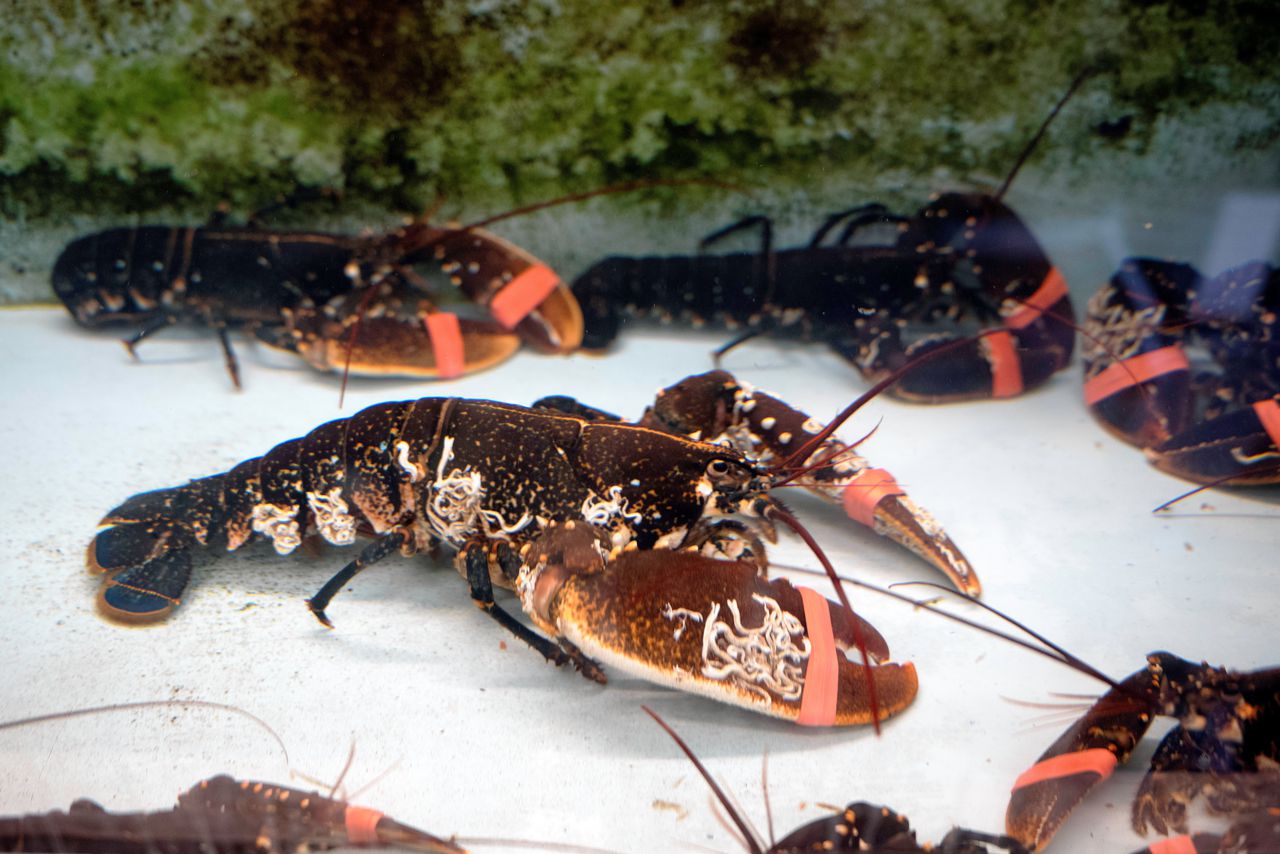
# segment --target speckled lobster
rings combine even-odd
[[[1237,824],[1225,838],[1252,842],[1227,845],[1220,839],[1179,837],[1152,845],[1148,850],[1161,854],[1204,852],[1275,852],[1280,824],[1273,811],[1280,810],[1280,667],[1243,673],[1191,662],[1160,651],[1147,657],[1147,666],[1117,684],[1051,746],[1015,784],[1007,812],[1006,831],[1036,852],[1048,844],[1073,809],[1122,762],[1127,761],[1156,716],[1173,717],[1178,723],[1159,744],[1133,804],[1131,816],[1135,831],[1144,835],[1149,827],[1160,833],[1187,832],[1187,807],[1201,794],[1211,812],[1237,816]]]
[[[476,227],[441,227],[417,222],[386,234],[363,236],[216,226],[196,227],[149,226],[111,229],[76,239],[63,250],[52,271],[53,289],[82,326],[134,325],[139,331],[125,342],[131,353],[141,340],[173,324],[196,324],[217,330],[233,383],[241,384],[228,330],[245,330],[270,346],[298,354],[318,370],[349,370],[355,375],[403,375],[447,378],[492,366],[511,355],[522,342],[544,352],[563,353],[578,348],[583,324],[576,300],[554,272],[524,250]],[[487,309],[487,316],[461,317],[455,287],[468,299]],[[437,266],[448,281],[434,288],[420,272],[428,264]]]
[[[234,854],[313,851],[360,846],[456,854],[465,854],[465,850],[449,841],[401,823],[377,811],[309,792],[266,783],[238,781],[222,774],[200,782],[179,797],[176,806],[166,811],[139,813],[111,813],[87,798],[75,801],[68,810],[0,818],[0,850],[15,851],[98,854]]]
[[[620,423],[579,405],[579,414],[476,400],[434,398],[378,405],[329,423],[221,474],[133,497],[107,515],[87,554],[90,569],[105,573],[99,600],[105,614],[123,620],[158,620],[178,605],[190,579],[193,547],[238,548],[256,537],[269,539],[279,554],[291,553],[311,531],[334,545],[351,545],[359,532],[376,537],[309,601],[322,622],[328,602],[357,572],[398,551],[409,554],[450,546],[476,604],[553,663],[573,663],[587,676],[604,681],[597,661],[776,716],[816,724],[871,723],[908,705],[917,690],[913,666],[868,663],[888,658],[888,646],[873,627],[819,595],[761,575],[767,563],[761,537],[772,538],[775,519],[805,533],[769,491],[801,475],[821,493],[840,496],[855,517],[914,548],[969,589],[977,583],[953,542],[880,471],[870,469],[816,423],[767,395],[755,395],[720,373],[691,379],[665,391],[641,424]],[[515,589],[541,634],[517,620],[493,599],[493,585]],[[710,415],[700,434],[708,440],[728,431],[760,457],[777,454],[772,465],[732,447],[689,438],[690,425]],[[842,654],[854,646],[864,651],[860,670]]]
[[[1280,270],[1259,261],[1245,264],[1208,279],[1186,264],[1134,257],[1125,261],[1109,282],[1090,299],[1084,324],[1085,399],[1095,417],[1114,435],[1145,450],[1149,459],[1160,470],[1198,483],[1240,485],[1280,483]]]

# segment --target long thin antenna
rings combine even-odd
[[[1077,75],[1066,92],[1055,105],[1040,126],[1036,133],[1024,148],[996,194],[994,199],[1001,200],[1009,188],[1013,180],[1040,142],[1050,125],[1065,105],[1082,83],[1097,71],[1093,68],[1086,68]]]

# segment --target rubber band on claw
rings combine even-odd
[[[1012,333],[1006,329],[984,336],[981,340],[989,360],[992,376],[992,389],[991,393],[993,398],[1007,398],[1019,396],[1024,390],[1023,377],[1014,339]]]
[[[463,375],[465,368],[465,355],[464,344],[458,316],[444,311],[425,315],[424,324],[428,333],[438,373],[441,378],[453,378]]]
[[[1004,320],[1004,325],[1009,329],[1020,330],[1040,319],[1042,315],[1064,298],[1070,295],[1065,279],[1057,268],[1052,267],[1038,289]]]
[[[1096,748],[1082,751],[1063,754],[1045,759],[1037,763],[1017,778],[1013,786],[1014,791],[1039,783],[1064,778],[1084,773],[1095,774],[1104,780],[1111,775],[1117,763],[1117,755],[1104,748]]]
[[[558,275],[546,265],[533,265],[524,270],[494,295],[489,304],[490,313],[499,324],[508,329],[512,329],[543,303],[547,298],[561,283]]]
[[[828,600],[811,588],[799,587],[804,609],[806,632],[811,644],[811,649],[805,674],[797,723],[803,726],[826,727],[835,723],[839,690],[839,664]]]
[[[1275,398],[1254,403],[1252,407],[1268,436],[1276,447],[1280,449],[1280,403]]]
[[[369,808],[351,805],[345,809],[345,823],[348,840],[352,845],[370,845],[379,843],[379,839],[376,829],[379,822],[384,816],[382,812]]]
[[[842,494],[842,505],[849,518],[874,529],[875,508],[886,497],[906,494],[889,472],[883,469],[868,468],[858,473],[844,488]]]
[[[1138,355],[1111,365],[1085,383],[1084,394],[1086,404],[1090,406],[1129,388],[1170,373],[1189,370],[1189,362],[1182,348],[1176,344]]]
[[[1190,836],[1180,836],[1158,841],[1149,846],[1147,850],[1152,854],[1198,854],[1194,842]]]

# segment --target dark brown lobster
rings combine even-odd
[[[1148,656],[1147,665],[1112,688],[1079,721],[1066,731],[1014,785],[1007,813],[1006,831],[1035,852],[1046,846],[1074,808],[1130,756],[1156,717],[1171,717],[1178,721],[1158,745],[1134,802],[1131,815],[1133,827],[1141,835],[1151,828],[1162,834],[1187,832],[1187,807],[1201,794],[1211,812],[1239,817],[1250,816],[1237,832],[1258,840],[1257,816],[1280,808],[1280,667],[1244,673],[1192,662],[1159,651]],[[1275,837],[1264,847],[1222,848],[1226,851],[1275,851]],[[1172,842],[1151,849],[1173,854]]]
[[[801,723],[837,724],[872,722],[909,704],[917,689],[911,664],[856,668],[843,654],[856,646],[870,659],[885,660],[889,648],[874,628],[813,593],[759,577],[766,563],[761,537],[771,538],[773,520],[800,527],[769,492],[792,478],[832,470],[832,489],[845,489],[844,448],[820,431],[796,441],[795,460],[767,466],[738,450],[654,428],[481,400],[426,398],[370,407],[347,419],[333,421],[218,475],[133,497],[107,515],[87,554],[90,569],[105,574],[99,600],[106,615],[129,621],[158,621],[179,604],[192,574],[192,550],[205,545],[235,550],[256,537],[270,540],[278,554],[289,554],[312,532],[334,545],[352,545],[360,532],[377,538],[309,601],[323,623],[328,602],[358,572],[397,551],[410,555],[449,545],[478,607],[556,664],[572,663],[593,679],[604,680],[596,661]],[[863,505],[871,523],[918,529],[916,540],[955,550],[927,517],[915,522],[906,497],[878,481]],[[493,585],[515,589],[541,634],[516,619],[494,600]]]
[[[76,239],[63,250],[52,270],[53,289],[82,326],[129,325],[139,330],[125,343],[131,352],[142,339],[176,323],[214,328],[221,340],[232,381],[239,386],[239,370],[227,333],[239,329],[274,347],[295,353],[320,370],[349,370],[355,375],[399,375],[447,378],[496,365],[524,343],[544,352],[566,353],[579,347],[583,322],[575,299],[553,271],[524,250],[480,228],[439,226],[419,221],[386,234],[363,236],[216,226],[200,227],[148,226],[112,229]],[[432,284],[420,270],[434,266],[445,279]],[[468,312],[467,300],[481,308]]]
[[[1101,424],[1120,439],[1144,449],[1151,463],[1167,473],[1202,484],[1252,485],[1280,482],[1280,270],[1262,262],[1250,262],[1207,279],[1187,264],[1144,258],[1128,258],[1108,283],[1090,299],[1084,324],[1087,335],[1083,346],[1086,403]]]
[[[76,800],[68,810],[19,816],[0,817],[0,850],[11,852],[43,852],[97,854],[269,854],[353,847],[395,848],[444,854],[465,854],[465,848],[393,819],[383,813],[311,792],[266,783],[235,780],[224,774],[202,781],[178,797],[175,807],[161,812],[111,813],[89,799]]]

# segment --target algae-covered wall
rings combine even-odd
[[[7,0],[0,32],[0,253],[11,271],[25,273],[17,296],[34,297],[58,243],[78,227],[162,217],[197,221],[221,201],[246,212],[299,185],[340,189],[352,222],[369,222],[369,210],[413,212],[443,197],[451,214],[476,215],[530,200],[634,178],[707,177],[767,190],[763,198],[852,203],[960,182],[999,180],[1068,82],[1084,68],[1096,69],[1035,155],[1034,168],[1062,176],[1088,176],[1097,162],[1124,163],[1131,180],[1179,180],[1179,170],[1202,176],[1249,158],[1280,161],[1280,37],[1269,2],[1206,0],[1175,2],[976,0],[937,3],[721,0]],[[714,191],[668,191],[663,214],[717,199]]]

